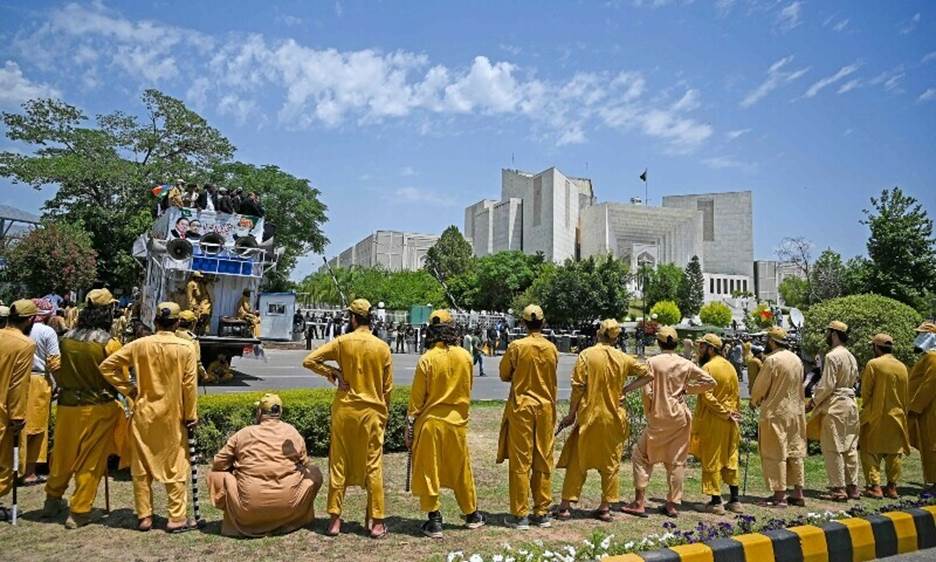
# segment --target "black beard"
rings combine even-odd
[[[833,342],[831,337],[826,337],[825,341],[827,345],[827,346],[831,348],[833,346]]]
[[[711,357],[709,354],[705,354],[700,357],[699,362],[700,366],[705,364],[709,361]]]

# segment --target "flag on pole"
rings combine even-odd
[[[156,198],[161,198],[167,195],[170,188],[169,184],[161,184],[163,185],[158,185],[152,188],[151,191],[152,196]]]
[[[642,181],[646,183],[647,179],[647,169],[645,169],[639,177]]]

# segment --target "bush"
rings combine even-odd
[[[724,303],[717,301],[713,301],[703,306],[700,312],[700,318],[703,323],[712,325],[724,328],[730,324],[732,320],[732,313],[730,308]]]
[[[205,459],[211,459],[231,435],[241,428],[255,423],[255,403],[265,392],[246,392],[231,394],[215,394],[199,397],[198,405],[199,423],[196,430],[196,450]],[[332,388],[288,390],[278,392],[284,403],[283,420],[293,425],[304,438],[310,454],[320,456],[327,455],[329,446],[331,407],[335,392]],[[403,434],[409,398],[409,387],[404,387],[393,390],[385,436],[384,451],[389,452],[404,451]]]
[[[678,324],[682,317],[680,310],[675,302],[670,300],[665,300],[655,303],[651,309],[651,315],[656,315],[656,319],[660,324],[667,325],[673,325]]]
[[[756,331],[759,329],[766,329],[776,325],[776,320],[772,311],[767,303],[760,303],[753,311],[748,314],[745,320],[746,327],[751,331]]]
[[[849,349],[855,356],[861,369],[873,355],[869,341],[874,334],[883,332],[893,336],[895,343],[895,356],[906,364],[912,365],[915,359],[913,351],[914,329],[921,321],[921,316],[911,307],[893,299],[873,294],[847,296],[828,300],[810,307],[805,314],[805,329],[803,343],[807,352],[813,354],[825,350],[825,336],[826,326],[833,320],[839,320],[849,325]]]

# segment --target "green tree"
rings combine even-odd
[[[732,311],[727,305],[719,301],[713,301],[704,305],[700,310],[700,318],[703,324],[719,327],[726,327],[732,322]]]
[[[676,303],[672,301],[661,301],[656,303],[655,303],[651,309],[651,315],[656,315],[656,321],[664,325],[674,325],[678,324],[682,317],[681,311]]]
[[[644,294],[646,302],[650,303],[654,303],[665,300],[678,301],[680,288],[683,282],[683,271],[679,266],[672,264],[660,264],[652,273],[649,277]]]
[[[864,257],[854,257],[845,262],[843,276],[844,294],[847,295],[867,293],[871,291],[871,278],[874,267],[871,261]]]
[[[537,285],[538,295],[547,318],[552,326],[572,327],[593,321],[597,318],[599,302],[599,288],[594,257],[578,262],[569,259],[551,275],[548,284]]]
[[[96,252],[93,248],[90,236],[79,225],[62,222],[53,222],[49,221],[34,229],[6,250],[6,267],[4,272],[9,282],[20,286],[27,292],[17,297],[33,296],[38,297],[52,292],[63,294],[71,290],[80,291],[90,286],[95,279],[97,266]]]
[[[289,285],[289,275],[295,265],[297,258],[309,252],[322,252],[327,241],[320,227],[326,220],[326,207],[319,199],[320,191],[311,186],[307,179],[298,178],[273,165],[257,166],[241,162],[217,164],[207,175],[209,181],[216,184],[242,187],[247,192],[256,192],[260,195],[265,213],[265,220],[275,227],[275,245],[283,249],[276,270],[269,273],[264,281],[264,290],[277,291],[286,289]]]
[[[463,274],[471,268],[473,259],[473,253],[471,245],[462,235],[458,228],[453,225],[445,229],[438,240],[428,251],[426,255],[425,268],[430,274],[439,275],[444,280]]]
[[[819,257],[813,265],[810,273],[811,277],[810,288],[812,292],[810,302],[815,303],[845,295],[845,266],[842,261],[841,255],[831,249],[827,249],[821,253]]]
[[[786,306],[795,307],[805,307],[808,303],[809,284],[805,279],[792,275],[784,278],[778,286],[778,291]]]
[[[518,251],[500,252],[477,259],[472,267],[460,275],[455,276],[447,281],[450,290],[462,308],[492,311],[506,311],[517,297],[532,285],[546,261],[542,254],[530,256]]]
[[[913,197],[904,193],[898,186],[888,190],[883,190],[879,198],[871,198],[872,209],[864,209],[865,218],[861,222],[869,227],[870,235],[867,245],[869,258],[874,265],[870,279],[871,288],[875,293],[890,297],[920,309],[924,308],[927,300],[926,292],[936,285],[936,240],[933,236],[933,223],[923,206]]]
[[[693,256],[691,260],[687,265],[680,286],[678,304],[679,308],[685,316],[689,317],[696,316],[704,303],[704,278],[698,256]]]
[[[613,318],[621,320],[627,316],[631,295],[628,287],[631,277],[629,271],[629,264],[625,261],[610,256],[597,259],[596,280],[598,287],[596,318]]]
[[[780,261],[790,264],[797,268],[804,286],[802,299],[799,305],[790,305],[793,306],[808,306],[812,294],[811,281],[812,277],[811,273],[813,244],[807,239],[803,237],[788,237],[783,239],[776,252]]]

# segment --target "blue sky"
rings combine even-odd
[[[624,200],[644,192],[638,174],[649,167],[651,205],[667,194],[750,189],[754,194],[755,257],[770,259],[783,236],[805,236],[848,257],[863,253],[868,231],[858,222],[870,196],[891,185],[901,185],[936,215],[936,5],[925,1],[863,2],[803,0],[629,0],[602,2],[106,2],[102,3],[0,2],[0,109],[12,110],[32,95],[57,95],[93,114],[118,109],[140,111],[139,92],[151,86],[184,100],[232,140],[242,161],[275,164],[319,187],[329,208],[330,256],[377,228],[439,233],[449,223],[462,227],[464,206],[485,197],[498,197],[501,166],[536,171],[555,165],[569,175],[592,177],[600,200]],[[36,212],[48,194],[0,181],[0,202]],[[303,259],[294,278],[319,267],[319,257]],[[0,148],[22,149],[0,139]]]

